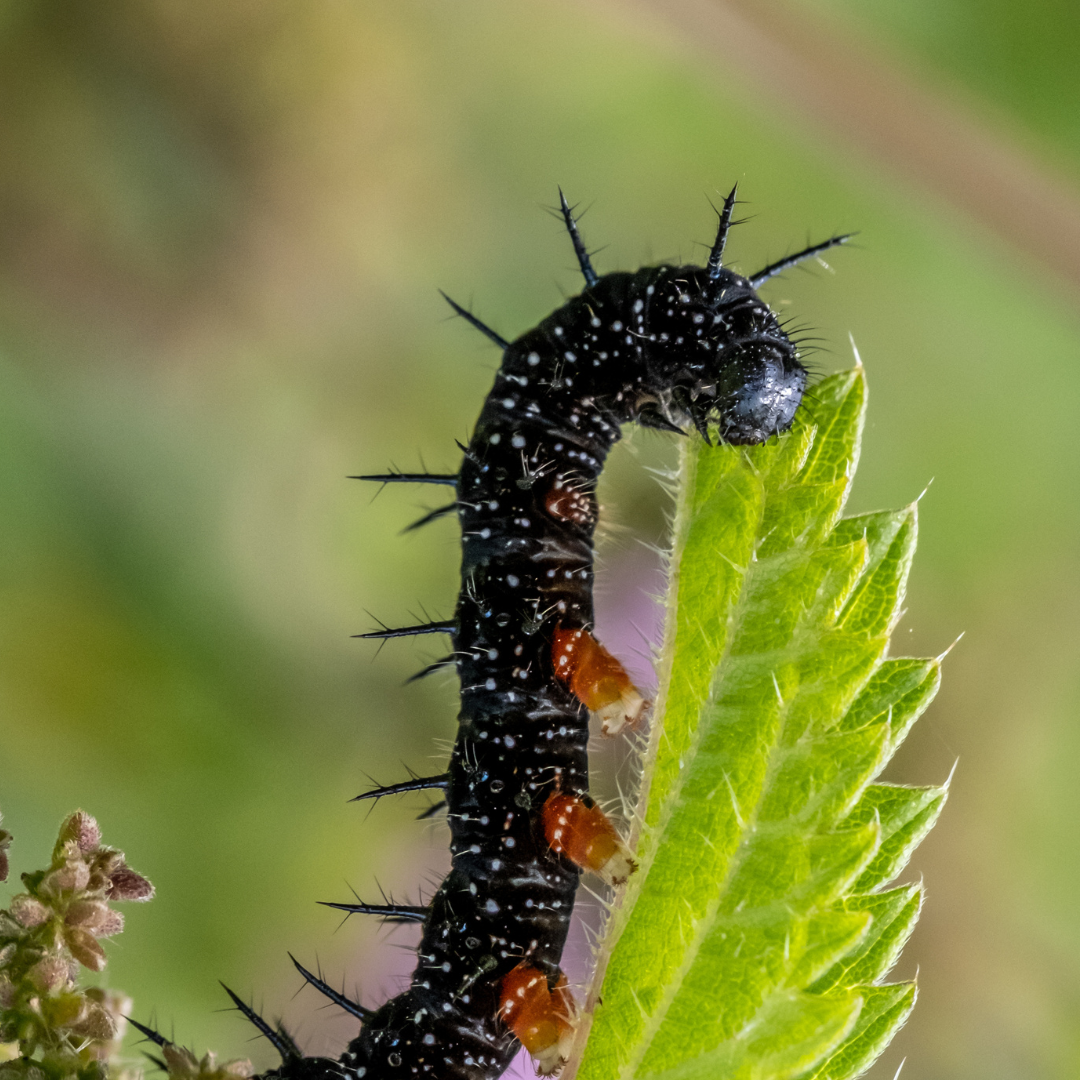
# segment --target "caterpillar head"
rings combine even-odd
[[[749,280],[724,269],[712,277],[703,269],[682,267],[669,270],[654,287],[649,324],[649,365],[656,401],[673,424],[691,423],[710,442],[709,427],[716,427],[721,442],[739,445],[760,443],[790,427],[806,388],[807,372],[799,360],[797,350],[778,323],[771,309],[759,298]]]

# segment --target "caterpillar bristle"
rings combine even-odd
[[[802,251],[768,265],[754,274],[749,276],[750,283],[755,289],[768,279],[790,268],[831,248],[845,243],[854,237],[857,233],[850,233],[835,236],[817,244],[808,247]]]
[[[639,410],[636,418],[638,423],[651,429],[670,432],[684,436],[688,434],[684,429],[677,426],[666,418],[655,403],[648,403]]]
[[[447,804],[445,799],[433,804],[416,816],[416,820],[426,820],[436,815],[437,813],[446,808]]]
[[[359,801],[367,799],[378,799],[385,796],[432,788],[444,788],[448,780],[448,775],[444,773],[436,776],[422,777],[416,777],[407,781],[375,788],[370,791],[361,794],[349,801]]]
[[[298,1060],[303,1058],[303,1054],[296,1042],[280,1020],[275,1024],[275,1029],[282,1043],[286,1048],[288,1052],[288,1056],[282,1055],[284,1060]]]
[[[459,305],[444,292],[439,290],[444,299],[449,304],[456,314],[464,319],[471,325],[485,335],[494,343],[504,350],[508,348],[510,343],[495,331],[466,309]]]
[[[458,506],[457,500],[442,507],[436,508],[410,524],[400,531],[402,535],[420,528],[425,525],[450,514],[456,511]]]
[[[590,256],[583,242],[575,219],[573,215],[573,209],[568,203],[560,186],[559,190],[560,209],[566,228],[570,236],[576,257],[587,287],[591,288],[597,284],[599,278],[592,266]]]
[[[344,1010],[362,1021],[366,1021],[373,1015],[374,1011],[360,1005],[334,989],[323,980],[304,967],[290,952],[289,957],[297,970],[308,983]]]
[[[456,659],[454,655],[450,654],[428,665],[408,678],[403,685],[408,685],[421,679],[441,669],[454,666]]]
[[[233,1002],[236,1008],[272,1045],[284,1062],[301,1058],[302,1054],[289,1034],[279,1025],[275,1028],[268,1023],[225,984],[222,981],[221,985]]]
[[[707,264],[707,270],[709,278],[714,280],[718,278],[723,265],[723,256],[729,231],[732,224],[732,213],[736,201],[737,183],[725,199],[723,207],[719,215],[718,231]]]
[[[352,635],[353,638],[362,639],[379,639],[384,640],[433,633],[453,634],[456,628],[456,622],[432,622],[397,628],[385,628],[381,630]]]
[[[150,1040],[160,1046],[165,1046],[171,1042],[167,1039],[154,1029],[137,1021],[128,1015],[127,1019],[129,1023]]]
[[[402,905],[390,903],[382,904],[366,904],[362,902],[348,903],[326,902],[319,901],[320,905],[347,912],[349,914],[368,914],[376,916],[389,923],[405,923],[422,922],[426,919],[430,909],[426,906],[412,905]]]
[[[456,486],[458,479],[457,474],[411,473],[392,472],[381,474],[352,475],[346,478],[385,484],[394,483],[424,483],[440,485]]]

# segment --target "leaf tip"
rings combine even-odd
[[[849,332],[849,340],[855,361],[855,369],[861,372],[864,368],[860,353],[854,339],[854,334]]]

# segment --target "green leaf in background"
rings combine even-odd
[[[840,519],[858,457],[865,402],[864,372],[860,368],[829,377],[816,387],[792,432],[777,442],[748,449],[687,444],[683,455],[660,698],[645,771],[638,851],[641,864],[612,920],[601,953],[602,985],[577,1080],[706,1080],[841,1080],[863,1072],[888,1043],[915,1003],[914,983],[881,984],[914,926],[922,896],[916,886],[878,891],[900,871],[941,810],[946,788],[915,788],[873,783],[937,688],[938,661],[886,657],[915,546],[915,507]]]

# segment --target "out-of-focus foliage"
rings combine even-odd
[[[802,0],[810,9],[827,10],[850,26],[884,36],[898,53],[903,53],[929,78],[967,87],[972,92],[968,104],[983,98],[983,107],[1011,121],[1014,133],[1027,129],[1030,143],[1057,165],[1080,177],[1080,123],[1076,63],[1080,50],[1080,7],[1068,0],[1032,0],[1023,4],[1012,0],[906,0]]]
[[[218,977],[287,1023],[310,1052],[338,1051],[356,1026],[301,994],[285,949],[372,1005],[399,987],[412,938],[352,920],[342,928],[313,903],[377,889],[421,900],[445,865],[445,836],[413,822],[420,800],[366,811],[345,802],[368,784],[436,767],[455,718],[453,682],[400,683],[434,655],[394,642],[380,652],[347,636],[421,609],[448,615],[456,592],[457,537],[449,521],[403,538],[397,533],[423,505],[411,491],[373,494],[343,477],[389,465],[452,468],[496,363],[491,347],[446,314],[439,286],[511,337],[532,325],[579,285],[560,224],[545,214],[559,184],[589,209],[582,225],[601,272],[701,250],[714,225],[705,197],[738,181],[750,222],[734,232],[729,252],[747,270],[834,229],[860,229],[858,246],[766,286],[768,299],[821,340],[820,369],[846,366],[850,330],[871,373],[875,404],[850,512],[906,504],[934,479],[920,506],[923,536],[897,652],[937,655],[965,630],[942,694],[890,766],[891,781],[939,784],[960,757],[948,813],[912,863],[926,877],[928,904],[896,977],[921,969],[921,1005],[876,1071],[913,1078],[1073,1077],[1080,1068],[1080,950],[1077,756],[1080,487],[1074,432],[1080,401],[1080,322],[1071,292],[963,216],[797,119],[796,104],[773,106],[706,55],[685,51],[643,7],[540,0],[285,1],[121,0],[103,6],[27,0],[0,8],[0,799],[20,824],[12,859],[47,847],[70,805],[87,805],[160,889],[156,903],[134,911],[108,969],[144,1017],[184,1044],[246,1054],[248,1031],[224,1006]],[[933,8],[882,1],[860,7],[858,49],[919,58],[914,29],[962,84],[1059,162],[1078,152],[1063,123],[1080,71],[1037,43],[1068,38],[1070,12],[1018,4],[964,36],[977,5],[948,0]],[[655,565],[634,541],[662,538],[666,505],[644,466],[672,461],[668,439],[643,434],[607,470],[602,638],[631,661],[649,651],[639,631],[655,621],[636,582],[656,591]],[[1028,96],[1031,112],[1002,102],[1007,85]]]

